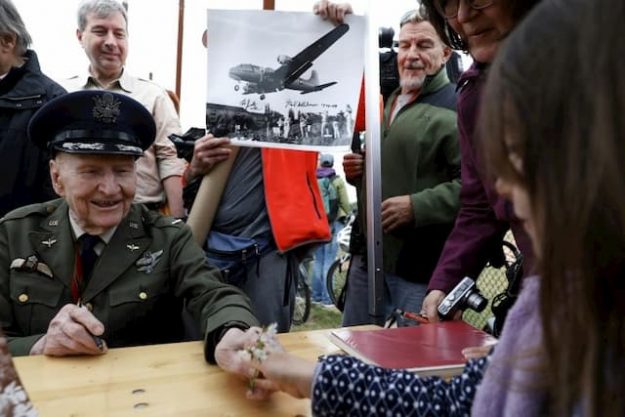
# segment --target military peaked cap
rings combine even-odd
[[[156,130],[154,119],[148,110],[140,103],[128,96],[101,90],[83,90],[60,96],[50,101],[34,114],[28,126],[28,137],[39,147],[48,149],[52,152],[61,152],[79,154],[115,154],[140,156],[154,141]]]

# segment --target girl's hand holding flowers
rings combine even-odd
[[[255,328],[248,330],[257,333],[257,338],[239,351],[241,363],[250,369],[250,378],[248,386],[247,397],[251,399],[265,399],[275,391],[284,391],[297,398],[305,398],[310,397],[312,380],[315,364],[287,353],[276,337],[276,325],[273,324],[263,329]]]

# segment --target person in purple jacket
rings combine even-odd
[[[625,415],[625,213],[625,121],[625,80],[622,75],[625,59],[625,41],[620,24],[625,18],[625,2],[590,2],[586,0],[543,0],[514,31],[492,66],[485,90],[480,124],[482,160],[500,195],[514,203],[514,212],[530,238],[539,275],[524,279],[519,299],[511,309],[500,340],[490,356],[469,361],[462,375],[446,380],[395,369],[383,369],[344,355],[321,356],[317,365],[286,352],[271,339],[264,342],[272,347],[262,360],[243,360],[241,374],[252,375],[250,368],[261,371],[247,396],[258,400],[279,389],[297,397],[311,397],[313,416],[424,416],[529,417],[552,416],[616,417]],[[248,348],[259,344],[250,338]]]
[[[522,18],[539,0],[423,0],[422,4],[427,10],[430,20],[444,41],[455,49],[469,51],[475,63],[463,74],[458,82],[459,93],[457,106],[461,167],[460,209],[454,226],[444,246],[437,265],[428,284],[428,292],[423,302],[422,313],[432,322],[440,320],[436,309],[446,295],[466,276],[476,279],[488,261],[501,256],[503,237],[510,228],[517,244],[524,257],[523,269],[526,275],[533,273],[533,263],[530,241],[521,224],[515,216],[511,205],[496,193],[493,182],[485,175],[483,163],[477,150],[478,140],[475,133],[475,127],[488,68],[496,56],[500,44]]]

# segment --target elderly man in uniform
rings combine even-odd
[[[13,211],[0,220],[0,321],[13,355],[40,354],[52,355],[97,354],[105,352],[106,348],[178,341],[182,338],[181,312],[183,304],[202,331],[205,343],[205,357],[210,362],[215,362],[215,347],[220,342],[222,363],[233,362],[226,352],[234,352],[227,343],[242,338],[244,330],[257,323],[246,297],[241,291],[222,282],[218,271],[206,264],[203,253],[194,241],[189,228],[179,220],[161,215],[133,203],[136,185],[135,161],[154,140],[155,126],[152,116],[140,103],[126,96],[104,91],[91,90],[72,93],[53,100],[34,115],[28,130],[30,139],[53,154],[50,169],[54,189],[63,198],[45,203],[27,206]]]

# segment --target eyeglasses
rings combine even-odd
[[[484,9],[490,6],[494,3],[494,0],[435,0],[434,4],[437,10],[444,18],[449,19],[454,18],[457,16],[460,5],[460,1],[465,1],[468,6],[475,10],[479,10]]]

